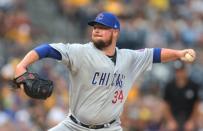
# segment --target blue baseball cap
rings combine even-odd
[[[114,29],[119,29],[120,31],[120,24],[118,19],[114,14],[107,12],[103,12],[99,14],[98,14],[95,19],[95,20],[88,22],[88,25],[93,26],[96,24],[100,24]]]

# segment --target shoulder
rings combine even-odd
[[[169,81],[165,84],[165,89],[171,89],[175,88],[176,84],[175,86],[175,79],[173,79]]]
[[[189,87],[196,88],[194,89],[199,89],[201,87],[200,84],[197,83],[190,79],[189,80]]]
[[[83,49],[92,47],[92,43],[91,42],[87,43],[73,43],[68,45],[74,48],[82,48]]]
[[[117,47],[117,51],[120,53],[126,54],[127,53],[128,54],[135,53],[135,50],[127,49],[118,49]]]
[[[148,53],[152,53],[153,52],[153,48],[144,48],[142,49],[135,50],[129,49],[118,49],[120,53],[126,54],[130,54],[137,55],[135,54],[140,55]]]
[[[52,43],[48,45],[51,45],[49,46],[56,47],[60,47],[64,49],[67,48],[72,48],[77,49],[78,47],[78,49],[82,48],[86,48],[86,47],[90,46],[90,43],[84,43],[86,44],[82,43]]]

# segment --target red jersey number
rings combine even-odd
[[[121,101],[119,102],[122,103],[124,97],[123,96],[123,91],[122,90],[118,90],[114,92],[114,97],[112,101],[113,104],[117,103],[117,101]]]

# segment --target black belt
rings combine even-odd
[[[74,116],[70,115],[70,119],[77,124],[78,124],[84,127],[91,129],[98,129],[111,127],[109,126],[116,121],[115,119],[108,123],[101,125],[87,125],[82,123],[77,120]]]

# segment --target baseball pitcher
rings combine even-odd
[[[36,74],[28,72],[26,69],[30,64],[47,57],[55,59],[64,62],[70,73],[69,85],[70,100],[69,105],[70,103],[69,115],[64,120],[54,127],[48,130],[52,131],[122,131],[122,129],[119,117],[122,112],[123,107],[129,91],[136,79],[146,71],[151,69],[153,63],[168,62],[179,59],[185,62],[194,62],[196,55],[195,50],[191,49],[177,50],[161,48],[155,48],[135,50],[123,49],[118,49],[116,45],[120,30],[120,24],[118,18],[113,14],[106,12],[102,12],[92,21],[87,24],[93,27],[92,34],[92,38],[91,42],[85,44],[55,43],[41,45],[30,51],[26,55],[18,65],[16,68],[14,81],[18,87],[22,87],[27,95],[33,98],[40,99],[47,99],[51,94],[53,89],[53,85],[51,81],[42,79]]]

